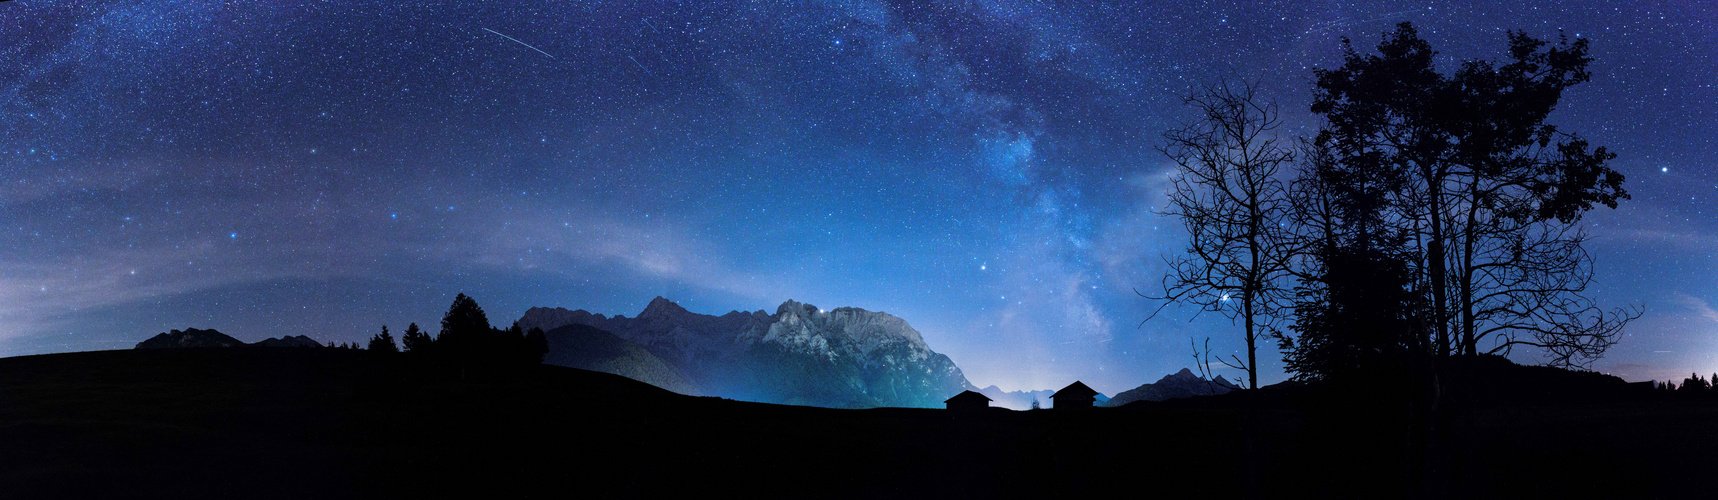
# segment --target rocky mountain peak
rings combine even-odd
[[[802,303],[789,299],[779,306],[775,315],[778,320],[784,320],[788,317],[795,316],[807,319],[813,319],[820,310],[814,305]]]
[[[691,314],[691,313],[679,305],[661,296],[656,296],[638,316],[639,319],[672,318],[676,318]]]
[[[1183,383],[1202,382],[1205,380],[1195,374],[1188,368],[1184,368],[1179,371],[1171,375],[1167,375],[1158,381],[1158,383],[1169,382],[1179,382]]]

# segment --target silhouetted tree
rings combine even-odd
[[[517,361],[524,364],[541,363],[541,356],[536,356],[536,360],[532,360],[533,353],[526,335],[519,323],[515,321],[505,332],[505,336],[500,346],[511,357],[507,361]]]
[[[1367,150],[1357,144],[1305,143],[1298,176],[1289,188],[1294,210],[1293,224],[1301,251],[1294,270],[1297,281],[1292,338],[1278,331],[1279,348],[1284,352],[1285,368],[1298,380],[1314,380],[1348,375],[1379,376],[1378,370],[1403,368],[1408,360],[1425,357],[1423,288],[1413,270],[1412,229],[1398,226],[1392,218],[1397,193],[1406,182],[1401,172],[1379,161],[1379,155],[1353,154]]]
[[[446,345],[457,345],[469,342],[492,330],[490,324],[485,314],[481,308],[474,300],[460,293],[456,297],[441,322],[441,329],[436,338],[436,342]]]
[[[405,352],[422,354],[427,352],[431,347],[433,340],[427,333],[421,331],[415,323],[411,323],[403,334],[401,339],[403,346]]]
[[[529,363],[536,364],[541,363],[549,350],[545,332],[541,328],[533,327],[527,333],[525,337],[527,350],[526,358]],[[1714,379],[1718,379],[1717,375]]]
[[[1224,86],[1207,90],[1186,100],[1201,116],[1192,123],[1164,134],[1168,144],[1158,149],[1180,167],[1174,179],[1167,214],[1179,218],[1190,235],[1185,255],[1167,260],[1170,270],[1162,281],[1163,296],[1153,298],[1192,304],[1243,322],[1246,361],[1234,356],[1221,362],[1248,373],[1248,387],[1257,388],[1257,340],[1273,325],[1290,300],[1292,283],[1287,280],[1294,241],[1284,229],[1291,209],[1284,184],[1277,176],[1280,167],[1293,161],[1294,149],[1283,145],[1277,131],[1281,124],[1276,104],[1261,101],[1253,84],[1234,88]]]
[[[1407,374],[1398,371],[1418,365],[1414,360],[1425,355],[1420,343],[1424,322],[1416,315],[1423,310],[1405,261],[1381,252],[1345,247],[1318,256],[1318,264],[1323,271],[1317,280],[1306,282],[1300,289],[1299,300],[1295,307],[1297,321],[1290,327],[1298,335],[1293,339],[1279,335],[1279,346],[1284,352],[1285,369],[1298,381],[1351,377],[1396,379]]]
[[[435,340],[435,353],[437,357],[458,367],[463,377],[472,366],[483,364],[498,350],[495,346],[500,337],[490,325],[485,314],[474,300],[460,293],[456,297],[441,322],[441,329]]]
[[[1538,347],[1549,354],[1551,365],[1583,365],[1600,356],[1615,340],[1622,326],[1639,315],[1639,310],[1602,310],[1582,294],[1591,282],[1591,262],[1581,245],[1586,238],[1575,223],[1595,203],[1614,208],[1618,200],[1628,198],[1621,175],[1604,165],[1616,156],[1543,122],[1566,88],[1589,79],[1586,39],[1552,45],[1517,32],[1509,33],[1508,64],[1468,60],[1450,77],[1436,72],[1434,52],[1409,23],[1403,23],[1378,46],[1378,55],[1360,55],[1345,38],[1343,67],[1318,71],[1313,111],[1327,120],[1314,143],[1350,170],[1379,169],[1393,172],[1404,182],[1386,194],[1381,221],[1413,232],[1404,255],[1413,256],[1410,269],[1429,294],[1426,318],[1433,332],[1432,346],[1438,354],[1478,355],[1482,340],[1495,339],[1485,353],[1507,354],[1515,346]]]
[[[442,329],[434,344],[435,357],[459,368],[462,374],[468,374],[474,369],[485,374],[509,372],[519,367],[542,363],[542,353],[529,341],[517,321],[506,330],[491,328],[485,314],[473,299],[459,293],[442,320]]]
[[[395,353],[399,352],[399,348],[393,337],[389,332],[387,326],[383,324],[381,333],[372,337],[368,344],[368,350],[375,352],[380,352]]]
[[[1708,390],[1712,387],[1709,382],[1697,374],[1691,374],[1691,377],[1684,380],[1680,390],[1684,392],[1695,392]]]

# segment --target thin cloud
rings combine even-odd
[[[1701,317],[1713,323],[1718,323],[1718,311],[1711,307],[1705,300],[1686,294],[1680,292],[1676,292],[1671,296],[1674,302]]]

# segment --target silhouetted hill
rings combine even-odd
[[[1629,397],[1632,391],[1629,385],[1619,377],[1588,371],[1575,371],[1543,366],[1529,366],[1519,365],[1502,356],[1485,355],[1474,358],[1459,357],[1446,361],[1446,389],[1470,402],[1484,404],[1577,401]]]
[[[135,349],[180,348],[203,347],[232,347],[245,345],[244,343],[213,329],[205,330],[190,328],[183,331],[177,330],[161,333],[136,345]]]
[[[1219,408],[1274,407],[1315,408],[1346,408],[1356,406],[1401,405],[1423,404],[1428,390],[1443,395],[1443,404],[1489,408],[1541,404],[1556,404],[1643,400],[1661,396],[1650,391],[1644,393],[1617,377],[1588,371],[1575,371],[1551,367],[1519,365],[1501,356],[1483,355],[1476,358],[1453,357],[1444,361],[1437,389],[1422,385],[1425,381],[1410,381],[1380,378],[1307,382],[1287,381],[1253,390],[1233,390],[1223,394],[1186,400],[1138,400],[1119,405],[1134,409],[1211,407]]]
[[[297,336],[284,336],[277,338],[270,338],[248,345],[260,347],[325,347],[322,343],[303,335]]]
[[[890,314],[853,308],[823,309],[789,300],[774,313],[733,311],[718,317],[693,313],[666,299],[658,296],[635,318],[609,317],[580,310],[532,308],[518,321],[522,327],[550,330],[571,324],[590,325],[645,349],[707,394],[753,401],[842,408],[899,407],[941,407],[943,399],[973,387],[948,357],[933,351],[907,322]],[[550,357],[556,357],[555,346],[551,346]],[[648,360],[637,356],[619,359]],[[660,372],[655,366],[644,370]]]
[[[1158,401],[1199,396],[1225,394],[1237,388],[1220,375],[1212,380],[1207,380],[1193,373],[1186,367],[1178,372],[1164,377],[1154,383],[1144,384],[1136,388],[1121,392],[1107,402],[1104,406],[1120,406],[1136,401]]]
[[[419,357],[341,349],[188,348],[71,353],[0,359],[0,450],[0,480],[6,498],[504,498],[696,496],[894,498],[1064,498],[1104,496],[1127,484],[1155,496],[1306,498],[1698,498],[1710,492],[1718,478],[1662,465],[1703,463],[1718,442],[1718,403],[1680,398],[1588,399],[1500,406],[1468,405],[1426,435],[1397,403],[1362,393],[1336,394],[1322,384],[1284,384],[1251,391],[1075,412],[997,410],[963,415],[936,409],[837,410],[684,396],[615,375],[541,364],[512,378],[475,382],[423,365]],[[1512,380],[1571,377],[1608,385],[1604,379],[1490,365],[1472,372]],[[1415,435],[1430,437],[1436,446],[1415,447]]]
[[[689,395],[699,395],[701,391],[669,364],[642,347],[598,328],[582,324],[572,324],[545,332],[549,350],[543,361],[547,364],[595,371],[620,375],[678,393]]]

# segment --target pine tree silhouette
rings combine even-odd
[[[395,353],[399,352],[399,348],[391,334],[390,334],[386,325],[383,325],[381,333],[372,337],[368,344],[368,350],[375,352],[380,352]]]

